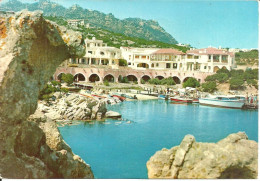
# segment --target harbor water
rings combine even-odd
[[[82,122],[78,125],[61,127],[59,129],[64,139],[70,146],[75,154],[79,155],[89,164],[90,164],[96,178],[147,178],[147,174],[146,163],[155,152],[164,148],[170,148],[180,144],[184,136],[188,134],[194,135],[197,142],[217,142],[232,133],[236,133],[239,131],[244,131],[250,139],[258,142],[258,111],[250,111],[202,106],[198,104],[192,104],[188,105],[182,104],[175,104],[161,100],[151,100],[147,101],[135,101],[125,102],[112,106],[108,106],[108,109],[122,114],[123,121],[108,119],[104,122],[95,121],[90,123]]]

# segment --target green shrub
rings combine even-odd
[[[231,78],[229,82],[230,84],[230,89],[233,90],[240,90],[244,88],[243,83],[244,85],[244,81],[242,79],[236,78]]]
[[[161,81],[157,78],[153,78],[155,79],[151,79],[148,81],[150,84],[159,85],[160,85]]]
[[[103,84],[106,86],[109,86],[110,85],[108,81],[109,80],[105,80]]]
[[[41,100],[49,101],[48,100],[52,97],[49,95],[43,95]]]
[[[219,73],[217,74],[216,75],[216,79],[219,83],[223,83],[227,81],[229,78],[228,74],[224,73]]]
[[[127,61],[124,59],[119,59],[119,66],[127,66]]]
[[[123,80],[123,78],[120,74],[118,80],[121,84]]]
[[[68,86],[72,84],[74,80],[74,76],[72,74],[68,73],[69,74],[62,74],[61,80],[65,82],[65,84],[66,82]]]
[[[59,86],[60,88],[61,84],[61,83],[57,81],[51,81],[51,84],[54,86]]]
[[[245,80],[255,79],[258,79],[258,69],[253,69],[255,70],[249,69],[248,69],[244,72],[243,77]]]
[[[132,82],[135,84],[138,84],[138,82],[136,81]]]
[[[146,83],[145,80],[141,79],[141,84],[145,84]]]
[[[209,82],[202,83],[202,88],[204,92],[210,92],[211,93],[217,90],[216,86],[217,88],[216,82],[211,81]]]
[[[187,87],[191,87],[195,88],[200,86],[200,83],[194,78],[188,78],[188,80],[187,81],[183,83],[183,87],[186,88]]]
[[[69,91],[69,89],[65,88],[61,88],[61,92],[68,93]]]
[[[161,85],[176,85],[176,84],[172,77],[168,77],[170,78],[165,78],[160,81],[161,83]]]
[[[217,70],[217,72],[215,73],[219,74],[224,73],[228,75],[229,78],[230,76],[230,71],[227,69],[223,67],[221,69]]]
[[[253,79],[249,79],[248,81],[247,79],[247,84],[250,85],[254,86],[257,90],[258,88],[258,82],[257,81]]]
[[[243,79],[244,70],[238,69],[240,70],[234,70],[234,69],[230,71],[231,77],[232,78],[239,79]]]
[[[127,77],[123,77],[121,83],[129,83],[129,81]]]

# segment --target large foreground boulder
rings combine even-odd
[[[246,134],[239,131],[238,133],[230,135],[217,143],[198,143],[192,135],[186,135],[180,145],[169,149],[163,149],[155,153],[147,163],[148,175],[149,178],[168,178],[191,179],[204,179],[227,178],[257,178],[258,172],[258,145],[255,141],[249,140]]]
[[[85,53],[85,46],[81,34],[66,29],[44,19],[41,12],[33,12],[24,11],[12,14],[0,12],[0,134],[0,175],[5,178],[94,178],[89,166],[76,155],[74,155],[69,147],[65,145],[56,128],[50,129],[55,132],[48,131],[53,125],[40,126],[37,121],[27,121],[28,116],[35,112],[39,92],[54,73],[57,66],[70,57],[82,57]],[[60,140],[56,144],[51,140]],[[52,145],[60,145],[56,148]]]

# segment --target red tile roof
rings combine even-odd
[[[193,54],[208,55],[212,54],[215,55],[228,55],[233,56],[235,55],[231,52],[226,51],[228,50],[219,49],[211,47],[207,48],[199,49],[192,50],[189,50],[185,53],[189,54]]]
[[[170,54],[179,55],[183,55],[186,54],[178,50],[174,49],[161,49],[156,51],[152,54]]]

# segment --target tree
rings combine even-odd
[[[160,85],[160,80],[157,78],[153,78],[155,79],[150,79],[148,82],[151,84]]]
[[[209,82],[202,83],[202,88],[204,92],[210,92],[211,93],[217,90],[216,86],[217,88],[216,82],[211,81]]]
[[[229,82],[230,84],[230,89],[233,90],[240,90],[244,88],[243,83],[244,85],[244,81],[242,79],[236,78],[231,78]]]
[[[223,67],[221,69],[217,70],[217,72],[215,73],[219,74],[224,73],[228,75],[229,78],[230,76],[230,71],[227,69]]]
[[[187,87],[191,87],[195,88],[200,86],[200,84],[196,79],[191,77],[190,79],[189,77],[187,81],[183,83],[183,87],[186,88]]]
[[[160,81],[162,85],[176,85],[176,84],[172,77],[167,77],[169,78],[165,78],[161,80]]]
[[[62,74],[61,80],[65,82],[65,84],[66,82],[68,86],[72,84],[74,80],[74,76],[72,74],[68,73],[69,74]]]

